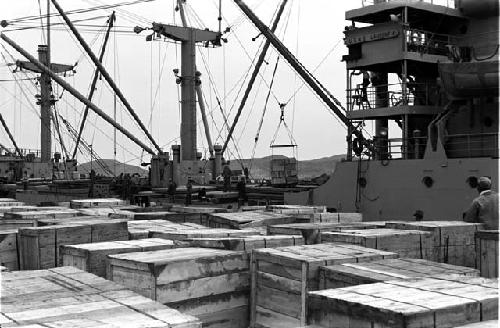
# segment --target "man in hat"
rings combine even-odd
[[[498,193],[491,190],[491,180],[487,177],[480,177],[478,180],[478,184],[477,188],[479,193],[479,197],[475,198],[467,212],[464,215],[464,221],[474,223],[483,223],[487,230],[499,230],[499,200]]]

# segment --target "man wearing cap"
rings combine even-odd
[[[464,216],[464,221],[474,223],[483,223],[487,230],[499,230],[499,206],[498,208],[499,200],[498,193],[491,190],[491,180],[487,177],[480,177],[478,180],[478,186],[477,188],[480,194],[477,198],[474,199],[470,207]]]

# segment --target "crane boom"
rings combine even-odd
[[[53,4],[76,38],[82,47],[89,56],[93,63],[121,101],[126,109],[127,109],[149,140],[151,142],[158,152],[162,151],[161,147],[158,145],[152,136],[131,106],[123,94],[107,71],[92,50],[63,10],[60,6],[56,0],[51,0]]]
[[[107,22],[108,24],[107,29],[101,49],[99,57],[99,61],[102,63],[109,38],[111,30],[113,26],[115,19],[115,12],[113,11]],[[72,156],[72,159],[75,159],[77,153],[81,138],[85,125],[89,110],[89,106],[86,106],[84,111],[82,120],[79,129]],[[96,85],[99,77],[99,70],[97,67],[95,70],[88,97],[91,102],[96,89]]]
[[[122,126],[116,122],[103,111],[74,88],[56,74],[46,66],[36,59],[25,50],[3,33],[0,33],[0,38],[7,43],[32,63],[41,71],[49,75],[52,79],[76,98],[104,119],[140,147],[152,155],[156,153],[136,137]]]
[[[243,109],[249,96],[260,70],[265,60],[266,55],[268,50],[270,46],[270,40],[266,38],[266,41],[264,45],[254,68],[254,70],[249,81],[243,97],[232,125],[229,131],[225,142],[223,146],[222,152],[224,153],[228,145]],[[272,25],[270,32],[273,33],[276,31],[279,22],[283,13],[288,0],[283,0],[281,3],[275,18]]]
[[[328,93],[318,80],[310,73],[279,39],[258,17],[242,0],[234,0],[235,3],[257,28],[267,39],[280,54],[292,67],[304,81],[320,98],[347,127],[352,133],[364,143],[365,139],[360,130],[357,129],[340,109],[337,104],[338,100]]]

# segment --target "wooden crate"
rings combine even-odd
[[[245,236],[258,235],[258,231],[254,230],[239,230],[216,228],[204,228],[206,229],[177,230],[155,229],[150,230],[150,237],[157,238],[162,238],[172,240],[189,240],[195,238],[213,238],[236,237],[241,237]]]
[[[480,271],[482,277],[494,278],[498,278],[499,274],[498,272],[499,242],[499,230],[480,230],[476,232],[476,253],[477,267]]]
[[[107,255],[135,252],[141,252],[168,249],[175,247],[174,241],[156,238],[150,239],[124,241],[112,241],[62,246],[61,250],[64,266],[72,266],[82,270],[96,275],[102,277],[106,277],[107,265]]]
[[[228,212],[226,208],[212,207],[190,206],[182,206],[174,205],[170,210],[171,212],[182,213],[200,213],[204,214],[217,213],[224,213]]]
[[[279,224],[292,223],[296,221],[292,216],[267,212],[236,212],[234,213],[214,213],[208,215],[208,226],[214,228],[243,229],[253,227],[259,227]]]
[[[150,220],[128,221],[128,228],[130,239],[140,239],[147,238],[151,237],[151,230],[160,231],[172,231],[185,230],[204,229],[207,227],[194,223],[174,223],[169,221],[163,220],[157,219],[159,220]]]
[[[10,270],[19,270],[19,259],[17,243],[17,230],[13,229],[14,230],[6,230],[0,231],[0,265]]]
[[[421,221],[417,222],[389,222],[386,224],[387,228],[428,231],[433,235],[434,255],[433,261],[446,263],[463,266],[475,267],[476,263],[475,246],[475,235],[476,231],[481,229],[482,225],[477,223],[468,223],[461,221]]]
[[[34,270],[51,268],[62,265],[62,257],[60,254],[60,246],[67,245],[71,245],[114,240],[128,240],[127,221],[114,220],[81,222],[72,224],[47,226],[43,227],[23,228],[19,229],[18,236],[18,241],[20,264],[20,270]]]
[[[337,265],[321,267],[319,273],[320,289],[328,289],[345,287],[364,284],[381,282],[399,279],[421,278],[428,277],[442,277],[447,278],[459,276],[479,276],[478,270],[472,268],[457,266],[418,259],[400,258],[402,259],[388,259],[377,261],[361,263],[346,263]]]
[[[88,208],[80,209],[77,211],[81,214],[79,215],[92,216],[103,216],[120,219],[128,219],[132,220],[134,219],[134,215],[133,211],[123,210],[119,208],[115,208],[111,207],[112,208]]]
[[[9,219],[4,218],[6,217],[0,216],[0,230],[2,231],[7,230],[11,230],[26,227],[32,227],[37,226],[37,220],[29,219],[27,220]]]
[[[321,232],[321,240],[324,242],[336,242],[354,244],[370,248],[394,252],[398,253],[400,257],[403,257],[433,260],[433,241],[432,236],[429,232],[417,230],[379,229],[347,230],[339,232]]]
[[[487,320],[489,321],[484,321],[476,323],[467,324],[463,326],[457,327],[454,328],[498,328],[499,326],[499,324],[498,320]]]
[[[62,267],[48,270],[11,272],[2,272],[2,293],[0,299],[0,326],[5,327],[147,327],[172,328],[201,328],[201,324],[197,318],[182,313],[135,293],[120,285],[96,276],[71,267]]]
[[[203,327],[232,328],[248,327],[248,300],[249,284],[248,257],[245,252],[239,252],[201,248],[179,248],[150,252],[109,255],[110,267],[110,278],[114,281],[130,288],[140,294],[179,310],[184,313],[196,316],[203,322]]]
[[[276,234],[283,235],[281,234],[302,235],[307,245],[322,243],[321,233],[325,231],[342,231],[348,229],[366,229],[377,228],[377,225],[373,225],[369,223],[347,223],[343,224],[335,223],[294,223],[290,224],[271,225],[267,227],[267,234],[272,235]]]
[[[83,199],[71,200],[70,203],[70,207],[74,209],[87,208],[97,208],[117,206],[122,206],[127,205],[126,201],[120,199],[114,198],[99,198],[95,199]]]
[[[263,248],[270,248],[290,246],[296,246],[304,244],[302,236],[284,235],[265,236],[259,235],[257,236],[234,237],[212,238],[194,238],[186,241],[193,247],[212,248],[239,251],[244,251],[248,252],[254,249]]]
[[[311,218],[311,222],[316,223],[350,223],[361,222],[363,221],[363,217],[362,213],[344,213],[338,212],[336,213],[314,213]]]
[[[319,267],[324,266],[345,263],[354,263],[392,258],[396,258],[397,254],[354,245],[330,243],[332,244],[324,244],[262,249],[252,251],[251,270],[252,276],[251,281],[252,285],[251,292],[251,327],[257,327],[288,328],[306,324],[307,312],[307,292],[319,289]]]
[[[307,214],[322,213],[326,213],[326,206],[311,206],[289,205],[268,205],[267,210],[275,213],[284,214]]]
[[[453,327],[470,323],[489,320],[498,318],[498,281],[484,278],[472,277],[457,277],[449,279],[423,278],[391,281],[387,282],[309,292],[309,322],[323,327],[335,328],[342,327],[380,327],[403,328],[418,327],[422,328]]]
[[[31,219],[34,220],[46,218],[61,218],[74,217],[80,214],[78,211],[71,209],[59,209],[57,210],[42,210],[32,211],[12,212],[8,212],[4,213],[4,218],[9,219],[27,220]]]

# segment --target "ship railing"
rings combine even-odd
[[[374,144],[374,148],[375,152],[374,157],[377,159],[385,159],[389,160],[406,159],[419,159],[423,158],[427,141],[427,137],[423,136],[423,137],[398,138],[382,139],[375,139]]]
[[[445,149],[448,157],[452,158],[473,157],[493,157],[498,158],[499,152],[499,148],[498,133],[480,133],[476,134],[461,134],[445,135]]]
[[[444,6],[450,8],[457,8],[455,0],[406,0],[406,2],[411,3],[420,2],[431,3],[429,4]],[[402,0],[362,0],[362,5],[363,7],[392,1],[403,2]]]
[[[394,107],[406,105],[413,106],[417,105],[426,106],[434,106],[439,105],[440,94],[438,85],[435,83],[423,83],[407,82],[405,83],[397,83],[373,86],[363,87],[363,84],[357,84],[355,88],[349,89],[347,91],[348,110],[364,110],[380,108]]]
[[[437,55],[444,56],[448,56],[451,46],[457,43],[456,37],[448,34],[440,34],[428,31],[406,27],[405,26],[404,33],[405,33],[406,49],[407,52],[417,52],[423,54]]]
[[[20,151],[23,156],[25,156],[29,154],[35,154],[35,157],[40,157],[41,153],[41,151],[37,149],[21,148]],[[0,156],[7,156],[10,154],[8,153],[17,155],[18,154],[15,148],[10,148],[6,150],[4,149],[0,149]]]

